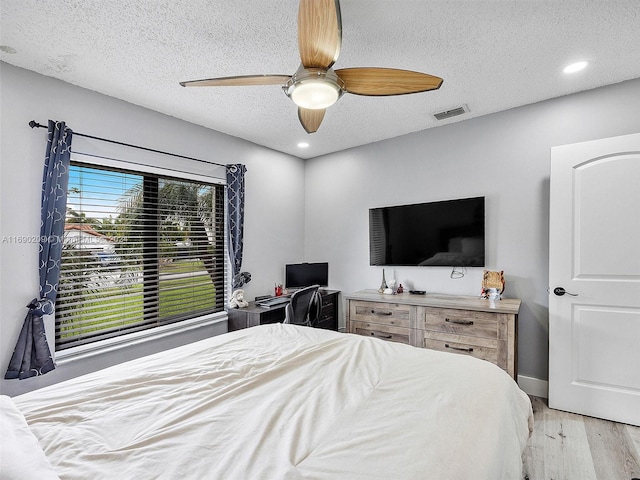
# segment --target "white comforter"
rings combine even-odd
[[[521,455],[532,425],[531,403],[508,375],[490,363],[464,356],[420,349],[369,338],[290,325],[274,324],[233,332],[124,364],[13,398],[61,479],[311,479],[466,479],[520,479]]]

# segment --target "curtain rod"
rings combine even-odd
[[[227,166],[226,165],[195,158],[172,153],[140,146],[121,142],[104,138],[76,132],[72,130],[73,135],[92,139],[120,145],[160,154],[171,156],[208,164],[223,167]],[[42,125],[32,120],[28,123],[31,128],[48,128],[48,125]]]

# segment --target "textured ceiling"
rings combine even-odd
[[[439,91],[392,97],[368,97],[346,94],[328,110],[318,133],[307,135],[299,123],[296,107],[277,86],[182,88],[178,81],[225,76],[256,74],[293,74],[300,63],[297,48],[297,0],[1,0],[0,57],[3,61],[302,158],[308,158],[609,84],[640,77],[640,0],[567,0],[457,0],[341,0],[343,34],[341,54],[334,68],[377,66],[421,71],[445,78]],[[464,104],[470,108],[469,114],[438,122],[431,115]],[[589,60],[589,68],[571,76],[562,73],[564,65],[579,60]],[[303,151],[296,145],[303,140],[311,145]]]

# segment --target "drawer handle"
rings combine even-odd
[[[375,332],[371,332],[371,336],[378,337],[378,338],[391,339],[392,337],[392,335],[384,335],[378,334]]]
[[[449,344],[445,344],[445,347],[449,349],[460,351],[468,352],[469,353],[473,352],[473,348],[469,347],[470,348],[456,347],[450,346]]]
[[[467,320],[462,320],[445,318],[445,322],[446,322],[463,325],[473,325],[474,323],[473,321]]]
[[[371,313],[377,315],[386,316],[390,316],[394,313],[390,312],[384,312],[373,310],[371,310]]]

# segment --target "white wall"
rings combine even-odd
[[[245,252],[243,269],[252,273],[252,281],[246,288],[248,297],[272,292],[274,282],[283,280],[284,263],[303,260],[304,210],[304,161],[232,137],[0,62],[1,113],[0,146],[0,238],[16,236],[39,236],[40,188],[46,142],[46,129],[32,129],[27,126],[30,119],[45,125],[48,119],[63,120],[75,131],[221,163],[244,163],[247,167],[246,183]],[[1,242],[0,250],[0,374],[4,375],[26,313],[25,305],[38,294],[37,243]],[[0,387],[2,393],[12,395],[71,377],[78,374],[225,331],[226,325],[201,329],[136,348],[94,358],[81,364],[63,365],[47,375],[35,379],[2,381]],[[207,173],[208,166],[176,158],[155,156],[154,161],[161,165],[197,173]],[[109,149],[108,145],[75,137],[72,149]],[[274,208],[286,206],[286,215],[273,215]]]
[[[548,364],[548,229],[550,148],[557,145],[640,132],[640,79],[623,83],[412,134],[307,161],[306,175],[305,254],[308,261],[329,261],[331,287],[347,292],[380,287],[382,267],[369,267],[368,248],[368,209],[373,207],[476,196],[486,196],[486,248],[488,268],[505,270],[506,296],[523,299],[519,320],[519,373],[546,381]],[[475,295],[479,293],[482,268],[469,269],[465,277],[457,280],[449,279],[451,269],[442,267],[405,267],[386,270],[386,278],[394,277],[404,285],[433,292]]]
[[[508,296],[523,299],[519,329],[519,373],[541,379],[547,379],[548,305],[548,207],[549,151],[552,146],[631,133],[640,131],[640,79],[409,135],[307,161],[302,160],[9,65],[0,62],[0,237],[39,235],[40,186],[46,138],[45,129],[30,130],[28,121],[63,120],[77,131],[223,163],[243,163],[248,165],[244,269],[254,276],[246,288],[248,297],[272,292],[274,282],[283,280],[283,264],[301,261],[330,261],[330,286],[348,292],[380,286],[382,268],[368,266],[368,211],[369,207],[483,195],[487,197],[487,266],[506,270]],[[26,312],[25,305],[38,293],[37,244],[0,243],[0,373],[4,374]],[[40,378],[21,381],[1,381],[0,392],[12,395],[88,371],[220,332],[209,328],[115,355],[94,358],[81,366],[64,366]],[[469,269],[464,279],[450,280],[450,268],[387,268],[387,279],[393,276],[405,285],[436,292],[478,294],[482,269]],[[187,171],[202,172],[202,165],[166,157],[156,160]],[[278,207],[286,207],[286,214],[272,215]],[[73,147],[83,145],[78,137]]]

